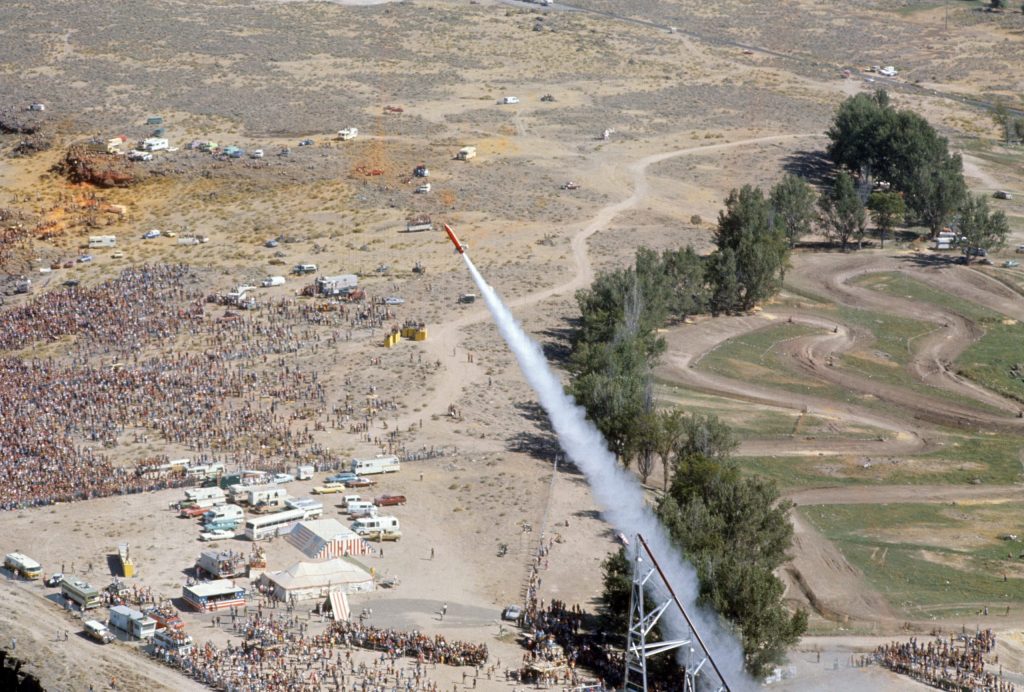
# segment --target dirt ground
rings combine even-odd
[[[217,0],[182,5],[139,2],[132,13],[49,0],[0,7],[0,107],[19,112],[37,100],[48,109],[31,115],[57,139],[58,147],[27,157],[8,156],[23,135],[0,133],[0,206],[31,214],[50,235],[16,247],[3,271],[35,276],[37,294],[72,278],[94,286],[125,266],[155,261],[188,263],[200,270],[202,290],[219,293],[311,261],[325,273],[356,272],[370,295],[404,298],[391,321],[425,321],[429,340],[383,349],[380,329],[359,329],[330,351],[306,347],[289,357],[290,367],[318,375],[329,391],[324,409],[370,394],[396,403],[366,435],[330,425],[311,434],[337,460],[381,452],[374,440],[397,430],[406,449],[458,448],[445,458],[410,462],[371,491],[405,493],[410,504],[396,509],[404,539],[365,561],[378,575],[399,577],[400,587],[351,598],[354,611],[373,608],[372,622],[486,643],[507,668],[523,654],[499,616],[502,606],[522,601],[530,556],[542,532],[557,537],[540,594],[597,611],[602,561],[617,545],[581,477],[571,469],[551,470],[558,447],[482,304],[457,305],[457,296],[475,289],[441,233],[401,234],[407,215],[428,214],[453,225],[480,269],[554,358],[565,355],[565,324],[576,315],[573,295],[600,271],[629,263],[636,246],[709,248],[714,219],[729,189],[748,183],[769,187],[787,170],[815,177],[831,111],[848,94],[885,85],[898,103],[923,111],[965,155],[965,173],[977,192],[1019,188],[1023,179],[1016,153],[995,145],[992,118],[957,97],[993,100],[1021,93],[1019,15],[986,16],[959,2],[946,29],[939,9],[865,1],[827,8],[815,2],[728,2],[584,0],[547,10],[520,2],[257,2],[245,7]],[[864,332],[841,322],[827,323],[787,302],[754,315],[702,320],[670,329],[658,379],[765,410],[803,411],[886,432],[880,440],[744,440],[743,455],[834,452],[882,457],[930,449],[938,426],[964,421],[980,432],[1020,434],[1015,405],[944,368],[977,337],[970,322],[956,313],[892,298],[849,283],[864,272],[896,270],[1021,321],[1020,295],[970,269],[915,261],[916,254],[902,250],[796,254],[788,276],[795,287],[843,305],[879,309],[937,325],[910,359],[913,376],[986,408],[866,380],[825,364],[830,357],[863,347]],[[0,513],[0,549],[29,551],[50,573],[62,568],[103,586],[112,578],[107,558],[119,542],[130,541],[141,572],[135,582],[176,598],[200,549],[196,526],[167,510],[180,489]],[[847,660],[906,633],[905,621],[828,540],[796,515],[794,559],[781,573],[791,605],[810,609],[817,625],[838,627],[840,637],[808,637],[790,657],[793,675],[783,689],[912,689],[912,683],[875,668],[852,668]],[[189,680],[132,653],[125,641],[102,649],[77,634],[82,628],[52,601],[53,589],[4,580],[0,641],[51,689],[103,688],[114,678],[128,689],[191,689]],[[836,332],[792,340],[781,353],[794,376],[809,376],[901,407],[903,416],[711,374],[693,366],[724,341],[786,319]],[[160,114],[174,150],[135,167],[143,182],[128,189],[95,190],[67,184],[50,170],[67,144],[92,134],[148,136],[147,117]],[[1012,496],[1017,488],[817,487],[790,495],[799,504],[944,501]],[[38,267],[76,257],[86,234],[116,233],[121,259],[99,250],[93,262],[38,275]],[[123,437],[109,453],[125,465],[147,453],[193,456],[196,450],[152,439],[140,444]],[[1010,670],[1024,670],[1023,619],[1002,622],[1000,660]],[[266,150],[264,159],[221,160],[183,147],[194,138]],[[201,233],[211,241],[194,247],[140,239],[149,227]],[[231,639],[210,617],[185,614],[189,629],[199,642]],[[1024,241],[1024,194],[994,203],[1011,217],[1014,244]],[[214,338],[181,336],[171,347],[148,345],[146,354],[216,349]],[[285,569],[300,555],[280,539],[268,548],[269,569]],[[97,214],[84,204],[92,195],[129,208],[125,218]],[[285,286],[261,291],[260,302],[291,298],[306,281],[290,278]],[[412,167],[428,162],[432,193],[415,195]],[[869,65],[895,63],[902,74],[891,81],[863,71]],[[439,668],[431,678],[457,688],[463,671]],[[336,142],[335,130],[358,125],[359,139]],[[451,160],[467,144],[479,148],[472,162]],[[290,423],[295,430],[326,417],[322,412]],[[30,352],[61,358],[64,343]],[[304,496],[315,483],[297,481],[288,491]],[[497,105],[506,94],[520,97],[518,105]],[[217,544],[246,551],[244,540]],[[483,690],[512,686],[480,680]],[[27,300],[9,296],[4,310]],[[254,368],[278,373],[274,361]]]

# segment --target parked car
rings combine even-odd
[[[64,262],[63,267],[66,268],[71,268],[75,266],[75,260],[68,260]]]
[[[290,474],[284,473],[278,473],[273,475],[271,482],[274,484],[282,484],[295,481],[295,477]]]
[[[79,256],[77,261],[80,263],[85,263],[93,261],[93,256],[90,254],[86,254]]]
[[[251,158],[256,159],[262,159],[264,156],[264,151],[261,149],[255,149],[250,154]]]
[[[878,70],[878,73],[883,76],[890,77],[895,77],[899,72],[892,66],[885,66]]]
[[[390,296],[385,298],[384,302],[388,305],[402,305],[405,301],[401,297]]]
[[[406,497],[403,495],[398,495],[386,494],[374,499],[374,504],[380,507],[387,506],[393,506],[404,505],[406,502]]]
[[[350,472],[340,472],[342,473],[335,474],[326,478],[326,483],[347,483],[355,480],[358,478],[357,474]]]
[[[1012,268],[1019,267],[1019,262],[1015,260],[1005,260],[1002,266],[1006,268]]]
[[[153,239],[161,236],[162,232],[158,229],[152,229],[143,234],[143,239]]]
[[[48,587],[55,587],[60,585],[63,581],[64,577],[63,573],[59,572],[52,575],[45,580],[45,585]]]
[[[503,620],[515,621],[521,616],[522,610],[520,606],[516,605],[509,605],[502,611],[501,616]]]
[[[268,240],[264,243],[265,247],[270,248],[274,248],[278,247],[279,243],[280,242],[276,239],[272,239]]]
[[[78,286],[80,282],[76,279],[70,279],[66,281],[65,281],[63,285],[70,288]]]
[[[299,142],[299,146],[310,146],[314,144],[314,140],[312,139],[306,138],[308,139],[304,139]]]
[[[345,485],[350,488],[367,487],[374,485],[376,481],[363,477],[357,477],[352,480],[344,481]]]
[[[985,248],[977,247],[968,247],[970,248],[965,248],[964,252],[967,256],[976,257],[986,257],[988,253]]]
[[[998,190],[993,193],[994,197],[998,199],[1011,200],[1013,199],[1012,195],[1010,192],[1002,190]]]
[[[112,253],[111,258],[115,259],[119,259],[124,257],[124,253],[121,251],[117,251],[117,252]]]
[[[217,530],[202,532],[200,534],[200,540],[207,542],[225,539],[230,539],[235,537],[235,531],[223,530]]]

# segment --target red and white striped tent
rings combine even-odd
[[[335,519],[321,519],[298,522],[285,538],[309,558],[316,560],[325,560],[338,557],[372,554],[376,552],[368,542]]]

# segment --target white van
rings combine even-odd
[[[244,517],[244,511],[240,506],[232,504],[228,504],[222,506],[214,507],[203,515],[203,521],[208,524],[220,521],[227,521],[232,520],[241,521]]]
[[[283,285],[287,282],[284,276],[269,276],[264,278],[261,283],[262,287],[273,287]]]
[[[357,501],[346,504],[346,511],[351,517],[372,516],[376,514],[378,508],[372,502],[368,501],[359,500]]]
[[[385,540],[397,540],[401,537],[400,524],[398,519],[393,516],[377,516],[358,519],[351,524],[351,529],[358,535],[369,539],[382,538]]]

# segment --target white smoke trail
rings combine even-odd
[[[586,417],[585,410],[566,394],[561,383],[551,370],[539,345],[528,336],[491,286],[485,281],[468,256],[463,254],[466,264],[498,327],[500,333],[515,356],[521,370],[547,413],[564,452],[585,475],[606,521],[627,536],[643,535],[654,552],[680,600],[686,609],[732,690],[753,686],[744,672],[742,650],[735,638],[723,628],[716,615],[697,606],[698,579],[693,567],[686,562],[673,546],[663,526],[645,502],[643,490],[633,475],[621,467],[601,434]],[[689,629],[676,608],[669,608],[661,620],[664,635],[670,639],[683,639],[689,635]],[[652,578],[647,584],[652,599],[661,602],[668,596],[660,582]],[[686,651],[679,650],[680,663],[687,664]]]

